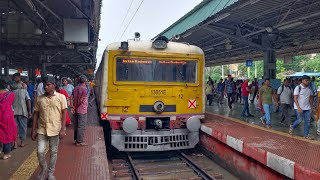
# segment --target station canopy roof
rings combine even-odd
[[[206,58],[206,66],[236,63],[245,61],[247,59],[262,60],[264,51],[275,50],[277,57],[292,56],[302,54],[306,54],[319,52],[320,46],[320,0],[203,0],[201,3],[188,13],[158,35],[157,37],[163,35],[170,39],[180,42],[184,42],[198,46],[204,50]]]
[[[65,76],[84,73],[88,70],[95,68],[96,62],[96,53],[100,23],[100,18],[101,0],[0,0],[0,22],[1,26],[0,41],[0,59],[2,59],[2,68],[8,58],[10,68],[22,68],[25,70],[38,68],[42,70],[42,64],[45,63],[47,73]]]

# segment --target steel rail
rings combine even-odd
[[[199,175],[205,180],[214,180],[216,179],[205,172],[205,171],[200,168],[190,159],[182,152],[180,151],[178,151],[178,154],[183,161],[191,168]]]
[[[133,179],[136,180],[142,180],[139,175],[138,171],[137,170],[134,166],[132,158],[128,152],[127,154],[128,164],[130,168],[132,171]]]

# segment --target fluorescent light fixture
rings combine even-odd
[[[33,0],[25,0],[29,7],[34,11],[36,11],[36,9],[32,1]]]
[[[205,51],[209,51],[215,49],[212,47],[209,48],[204,50]]]
[[[43,34],[42,33],[42,31],[38,28],[37,27],[34,31],[34,34],[39,35]]]
[[[257,3],[258,2],[262,0],[250,0],[250,3],[253,4]]]
[[[225,13],[223,14],[222,14],[218,16],[215,18],[214,19],[215,22],[221,21],[223,19],[231,15],[229,14],[231,13]]]
[[[267,27],[266,30],[269,34],[270,33],[273,31],[273,28],[271,27]]]
[[[284,30],[296,27],[304,24],[304,22],[303,21],[299,21],[297,22],[285,25],[278,27],[278,30]]]
[[[228,38],[227,38],[223,41],[226,43],[231,43],[232,41]]]
[[[226,42],[225,47],[227,50],[231,50],[233,46],[231,45],[233,44],[227,43]]]
[[[249,5],[252,5],[262,0],[249,0],[251,1],[246,1],[246,2],[241,4],[232,10],[243,9],[241,8],[245,7]]]
[[[185,38],[191,35],[192,33],[193,32],[188,32],[190,33],[187,33],[181,36],[183,37],[181,38]]]

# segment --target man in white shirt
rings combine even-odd
[[[309,76],[305,75],[300,79],[302,79],[302,83],[294,89],[294,109],[297,116],[297,118],[294,123],[290,126],[289,133],[291,134],[293,133],[293,129],[297,127],[300,123],[302,121],[302,117],[304,120],[304,137],[307,139],[311,139],[313,138],[309,136],[310,124],[311,114],[314,109],[313,107],[312,109],[313,101],[313,93],[311,89],[309,87],[310,80],[311,78]]]
[[[41,96],[41,95],[45,94],[44,88],[43,87],[43,83],[42,82],[38,84],[37,91],[37,96]]]
[[[288,111],[288,110],[291,106],[293,91],[291,87],[290,88],[290,83],[289,79],[285,79],[282,86],[279,87],[277,91],[278,99],[279,104],[280,102],[280,106],[282,110],[282,117],[281,124],[284,124],[284,121],[286,121],[286,123],[291,124],[290,121],[290,117]]]

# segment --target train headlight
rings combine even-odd
[[[153,41],[152,46],[153,48],[158,49],[163,49],[167,48],[168,39],[164,36],[161,36],[159,37]]]
[[[128,49],[128,45],[129,47],[128,42],[124,41],[122,42],[121,43],[121,44],[119,48],[120,50],[127,51]]]
[[[135,132],[138,128],[138,122],[135,118],[131,117],[129,117],[125,119],[122,125],[123,129],[126,133],[131,133]]]
[[[187,128],[190,132],[195,132],[199,131],[201,124],[200,119],[198,117],[194,116],[193,116],[188,119],[186,124]]]
[[[153,106],[153,108],[156,113],[160,113],[164,111],[165,107],[164,103],[161,101],[156,101]]]

